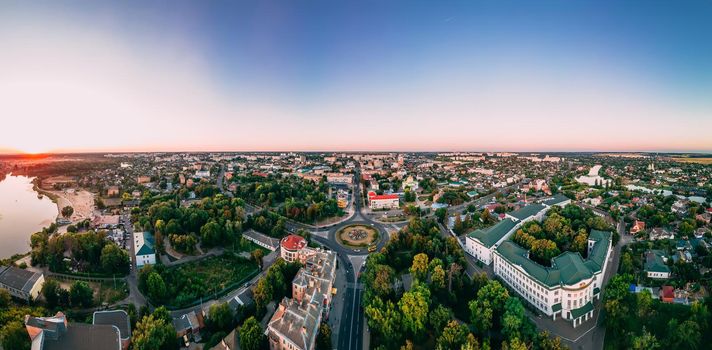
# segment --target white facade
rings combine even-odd
[[[492,260],[492,251],[494,247],[490,248],[486,247],[478,240],[471,237],[467,236],[466,241],[466,252],[468,253],[486,265],[491,264]]]
[[[647,272],[647,276],[648,278],[659,279],[668,279],[670,276],[670,272],[658,272],[649,271]]]
[[[13,265],[9,266],[0,266],[0,289],[4,289],[8,291],[10,295],[20,299],[26,300],[35,299],[39,296],[40,292],[45,280],[43,274],[19,268]]]
[[[156,263],[156,259],[155,252],[152,241],[146,239],[146,232],[135,232],[134,235],[134,249],[136,261],[136,267],[140,268],[146,265],[153,265]]]
[[[400,203],[399,202],[399,197],[393,198],[382,198],[384,199],[376,198],[369,200],[369,206],[372,210],[385,209],[395,209],[399,208]]]
[[[601,267],[592,271],[586,266],[578,253],[565,253],[554,259],[561,257],[564,263],[560,266],[544,267],[528,259],[528,253],[523,259],[520,251],[513,255],[517,261],[511,261],[499,250],[495,251],[493,256],[494,266],[494,273],[519,294],[525,300],[542,312],[555,320],[557,316],[572,321],[574,328],[593,317],[593,300],[601,296],[601,286],[606,269],[611,250],[611,241],[609,240],[600,244],[606,244]],[[573,283],[566,283],[566,276],[571,275],[570,265],[579,265],[583,271],[589,273],[587,278],[573,278]],[[594,248],[596,241],[588,240],[589,256]],[[568,263],[570,256],[574,256],[571,263]],[[509,249],[514,243],[507,242]],[[574,261],[578,255],[579,262]],[[542,282],[542,277],[548,280]],[[535,271],[536,276],[530,272]],[[515,245],[519,249],[524,249]]]

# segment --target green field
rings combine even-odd
[[[168,291],[168,298],[163,303],[173,307],[186,307],[197,301],[235,288],[253,276],[258,272],[258,267],[254,261],[243,258],[231,253],[226,253],[220,256],[211,257],[177,266],[157,269],[163,278]]]

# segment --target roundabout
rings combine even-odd
[[[340,228],[336,231],[335,235],[337,242],[341,245],[352,249],[367,248],[372,244],[378,240],[379,236],[378,230],[372,226],[365,224],[351,224]]]

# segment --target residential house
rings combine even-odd
[[[645,222],[636,220],[630,230],[630,234],[633,235],[634,235],[641,231],[645,230]]]
[[[672,239],[674,238],[674,234],[663,228],[657,227],[651,230],[649,235],[649,239],[651,240]]]
[[[666,255],[663,251],[659,250],[648,250],[645,254],[645,263],[644,270],[646,273],[648,278],[659,279],[669,279],[671,270],[666,264],[668,259]]]
[[[205,326],[203,315],[200,312],[196,313],[194,309],[192,311],[172,320],[172,322],[176,331],[177,338],[183,337],[185,335],[192,335],[196,341],[200,339],[200,330],[204,328]]]

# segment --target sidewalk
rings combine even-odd
[[[337,294],[333,297],[331,311],[330,309],[328,324],[331,328],[332,332],[332,347],[337,348],[339,337],[341,319],[343,315],[344,297],[347,287],[343,266],[339,266],[336,275],[334,286],[337,290]]]

